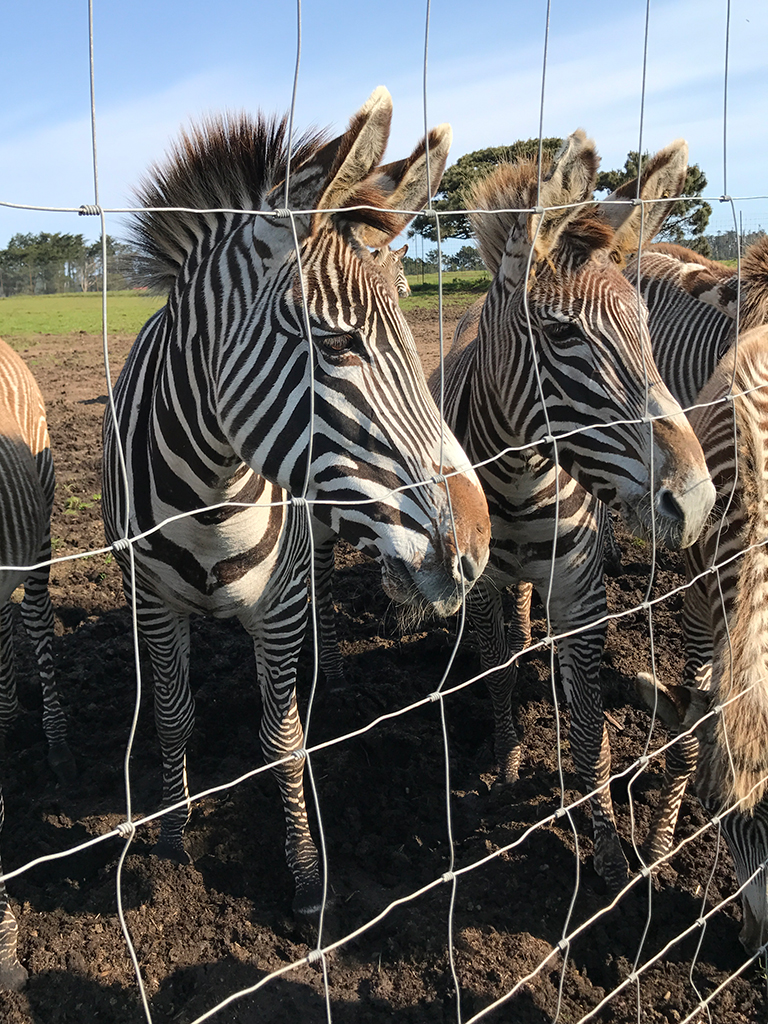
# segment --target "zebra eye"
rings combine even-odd
[[[577,335],[577,330],[574,324],[570,322],[562,322],[559,321],[546,324],[545,329],[547,336],[554,342],[564,341]]]
[[[351,347],[352,339],[351,335],[346,334],[342,335],[329,336],[322,339],[323,346],[336,352],[341,352],[346,350]]]

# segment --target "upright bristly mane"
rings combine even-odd
[[[470,189],[467,197],[470,222],[484,262],[490,273],[495,274],[500,266],[510,232],[522,226],[520,211],[534,209],[539,201],[539,175],[537,159],[524,158],[512,163],[502,163]],[[594,207],[590,204],[569,220],[562,233],[560,244],[566,245],[585,258],[595,250],[610,247],[614,233],[613,229],[594,215]],[[567,177],[559,190],[548,178],[554,161],[546,154],[542,160],[541,182],[547,182],[547,207],[566,206],[573,202]],[[596,177],[599,160],[595,152],[588,164],[587,172],[590,178]]]
[[[188,211],[211,209],[258,210],[262,208],[264,196],[284,179],[288,153],[288,123],[286,117],[280,118],[227,113],[210,117],[182,132],[164,161],[154,165],[133,194],[136,205],[142,207],[182,207],[186,210],[148,210],[133,214],[131,237],[143,258],[143,276],[146,284],[155,289],[168,291],[192,253],[201,257],[241,221],[236,214],[202,214]],[[325,132],[309,131],[295,142],[291,149],[291,165],[295,167],[314,154],[327,137]]]
[[[744,254],[741,260],[742,290],[740,304],[740,328],[744,330],[768,323],[768,236],[764,236],[749,247]]]
[[[766,386],[768,379],[768,330],[764,327],[748,332],[739,340],[738,357],[735,347],[723,358],[697,400],[699,407],[692,412],[691,420],[707,451],[706,425],[702,431],[698,424],[713,417],[730,427],[731,409],[724,417],[721,406],[707,408],[706,403],[724,396],[732,387],[736,397],[733,403],[738,434],[738,510],[734,514],[744,520],[740,546],[743,552],[738,561],[738,583],[735,603],[728,615],[728,632],[726,640],[715,653],[712,678],[715,699],[723,708],[713,727],[715,749],[712,770],[722,803],[739,800],[741,811],[750,813],[768,789],[768,628],[765,610],[768,605],[768,551],[766,547],[766,517],[768,513],[768,449],[765,436]],[[715,481],[719,490],[730,491],[732,481]],[[728,704],[737,693],[741,699]]]

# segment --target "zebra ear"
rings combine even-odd
[[[542,183],[539,195],[538,210],[529,214],[527,219],[528,243],[534,243],[536,261],[545,258],[555,247],[561,235],[569,223],[584,214],[583,207],[571,205],[584,203],[590,198],[596,181],[599,159],[593,140],[587,138],[584,130],[578,129],[567,138],[554,158],[550,172]]]
[[[317,230],[330,216],[319,212],[350,205],[352,197],[378,164],[385,150],[389,135],[392,111],[392,99],[386,88],[379,86],[371,95],[366,103],[351,119],[348,129],[344,134],[322,146],[309,158],[293,170],[290,176],[288,198],[289,209],[315,212],[310,219],[300,218],[300,234],[304,237],[312,230]],[[266,204],[276,210],[285,205],[285,188],[282,182],[267,195]]]
[[[599,216],[615,229],[614,249],[621,254],[637,251],[643,244],[649,243],[661,228],[674,204],[656,201],[680,196],[684,188],[688,161],[688,148],[686,140],[678,139],[647,160],[639,177],[623,184],[598,205],[597,211]],[[638,198],[647,202],[643,205],[633,203]]]
[[[367,197],[383,210],[393,211],[386,220],[378,224],[363,224],[356,232],[360,241],[368,247],[379,248],[387,244],[405,229],[416,213],[423,209],[438,189],[445,167],[452,139],[452,127],[448,124],[443,124],[431,130],[426,138],[421,140],[409,157],[379,167],[360,185],[359,198]]]

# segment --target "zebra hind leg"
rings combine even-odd
[[[74,759],[66,740],[67,725],[55,683],[53,657],[54,616],[48,588],[49,569],[47,565],[40,569],[32,571],[26,581],[21,609],[25,627],[35,649],[42,691],[43,711],[43,727],[48,746],[48,762],[61,784],[70,785],[76,777],[76,768]],[[41,554],[41,559],[50,557],[50,545]]]
[[[17,956],[17,947],[18,925],[11,910],[5,884],[0,880],[0,991],[20,991],[27,983],[28,973],[20,963]],[[0,785],[0,835],[4,824],[4,807],[2,789]],[[0,875],[2,875],[2,865],[0,861]]]

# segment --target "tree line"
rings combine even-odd
[[[18,294],[48,294],[66,292],[85,292],[102,288],[103,274],[102,241],[90,243],[80,234],[41,232],[37,234],[14,234],[5,249],[0,250],[0,297]],[[107,281],[109,289],[122,289],[134,287],[139,282],[138,269],[139,257],[132,247],[106,235],[107,262]]]
[[[42,232],[38,234],[16,234],[0,252],[0,297],[19,293],[40,294],[73,291],[85,292],[103,287],[102,242],[87,243],[81,234]],[[469,221],[464,211],[471,186],[503,161],[538,157],[540,145],[544,156],[551,157],[563,142],[557,138],[517,140],[510,146],[492,147],[462,155],[444,174],[432,208],[445,214],[440,219],[440,239],[466,239],[468,243],[452,253],[443,252],[442,269],[448,272],[484,269],[478,251],[473,243]],[[761,229],[739,236],[734,230],[711,235],[705,233],[712,209],[701,196],[707,184],[706,176],[696,163],[688,167],[683,197],[673,204],[657,239],[679,243],[714,259],[734,259],[740,245],[740,251],[766,233]],[[109,289],[127,289],[141,285],[141,258],[131,246],[108,235],[106,239],[107,255],[107,281]],[[436,218],[421,215],[414,220],[408,237],[421,239],[422,258],[416,258],[413,249],[403,260],[405,273],[413,275],[438,271],[438,250],[436,246],[425,251],[425,242],[435,244],[437,240]],[[627,181],[637,177],[640,158],[637,151],[630,151],[622,168],[598,173],[595,198],[603,198]]]

